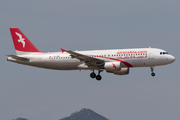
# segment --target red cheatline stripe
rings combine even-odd
[[[122,62],[124,64],[128,67],[133,67],[131,64],[125,61],[113,58],[108,57],[104,57],[100,56],[99,57],[113,60]],[[61,48],[62,52],[62,53],[66,51],[67,50],[65,50]],[[95,56],[93,55],[86,55],[89,56]]]
[[[108,57],[101,57],[104,58],[109,59],[122,62],[124,64],[128,67],[133,67],[131,64],[122,60],[117,59]]]
[[[104,57],[100,56],[98,57],[109,59],[122,62],[124,64],[128,67],[133,67],[131,64],[125,61],[113,58],[108,57]],[[90,56],[95,56],[93,55],[87,55]]]

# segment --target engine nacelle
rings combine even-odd
[[[125,75],[129,74],[129,68],[121,68],[121,70],[119,71],[114,71],[113,73],[116,75]]]
[[[105,63],[104,67],[107,72],[109,72],[120,71],[121,69],[121,62],[105,62]]]

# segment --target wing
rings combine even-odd
[[[103,65],[104,65],[104,60],[96,58],[86,55],[75,52],[68,50],[60,49],[64,52],[65,52],[69,53],[72,58],[75,58],[80,60],[81,61],[85,62],[85,64],[89,67],[99,67]]]

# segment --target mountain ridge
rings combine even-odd
[[[65,117],[61,119],[58,120],[110,120],[97,113],[89,109],[84,108],[79,111],[72,113],[69,117]]]

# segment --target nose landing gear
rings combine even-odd
[[[153,71],[154,71],[154,67],[150,67],[152,74],[151,72],[151,76],[153,76],[154,78],[155,74]]]

